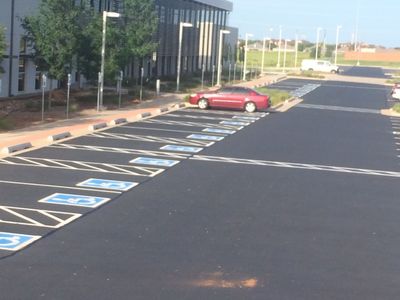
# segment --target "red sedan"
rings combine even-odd
[[[270,104],[269,96],[261,94],[254,90],[249,88],[243,87],[236,87],[232,86],[230,87],[224,87],[220,89],[215,91],[201,92],[194,94],[190,95],[189,102],[192,104],[197,105],[201,109],[206,109],[210,107],[230,108],[235,109],[243,109],[248,112],[253,112],[257,110],[269,108]]]

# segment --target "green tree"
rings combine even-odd
[[[155,9],[155,5],[153,0],[124,0],[123,14],[121,19],[113,19],[107,29],[107,55],[105,76],[109,78],[114,76],[117,71],[125,67],[132,58],[142,59],[150,55],[156,48],[158,43],[154,39],[155,34],[157,27],[158,21]]]
[[[79,41],[80,26],[78,21],[81,13],[81,6],[74,6],[74,1],[68,0],[42,0],[40,4],[38,14],[26,17],[22,21],[22,25],[26,32],[27,38],[34,51],[36,62],[40,69],[47,71],[50,78],[61,80],[65,79],[66,74],[70,72],[74,65],[74,56],[76,55]]]
[[[101,57],[102,31],[102,16],[89,7],[86,6],[82,8],[79,24],[81,28],[77,53],[77,70],[84,75],[87,80],[96,80],[98,77],[98,73],[100,70]]]
[[[4,70],[1,64],[3,60],[3,56],[7,46],[6,44],[5,35],[5,29],[4,27],[0,25],[0,74],[4,73]]]

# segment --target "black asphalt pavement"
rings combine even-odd
[[[248,114],[237,111],[184,109],[157,117],[123,125],[0,160],[0,257],[0,285],[4,299],[256,299],[363,299],[397,299],[399,294],[400,264],[398,258],[400,239],[398,188],[400,171],[396,130],[400,131],[400,120],[380,115],[378,110],[387,106],[387,88],[380,86],[338,82],[321,82],[292,79],[276,83],[275,87],[302,94],[304,101],[287,112]],[[124,191],[111,189],[106,180],[137,184]],[[34,236],[35,241],[26,241],[19,251],[10,249],[26,238],[20,235]],[[104,185],[84,186],[83,182],[91,178],[103,180]],[[57,204],[46,202],[55,193],[65,202]],[[96,207],[87,206],[93,201],[100,201]]]

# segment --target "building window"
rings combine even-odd
[[[20,91],[20,92],[25,90],[25,75],[26,63],[26,59],[24,58],[20,58],[19,61],[19,67],[18,84],[18,91]]]

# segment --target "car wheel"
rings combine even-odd
[[[307,70],[312,72],[313,70],[314,69],[310,68]]]
[[[257,108],[254,102],[248,102],[246,103],[244,108],[246,112],[252,113],[256,111]]]
[[[209,106],[208,100],[204,98],[203,98],[199,100],[198,103],[198,107],[201,109],[207,109]]]
[[[331,70],[332,75],[333,74],[336,74],[338,72],[335,70]]]

